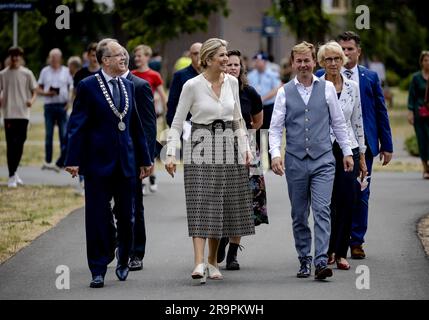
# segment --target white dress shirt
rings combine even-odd
[[[126,79],[128,75],[130,72],[128,69],[124,74],[121,75],[121,79],[122,78]]]
[[[353,73],[350,80],[351,80],[355,81],[358,85],[360,84],[359,77],[359,73],[358,66],[357,64],[351,69],[350,69]],[[345,78],[348,79],[346,74],[343,72],[347,69],[345,67],[341,67],[341,74],[344,75]]]
[[[44,99],[45,104],[63,103],[67,103],[70,97],[70,93],[73,88],[73,78],[72,78],[68,67],[62,66],[58,69],[54,69],[49,65],[42,69],[38,80],[38,84],[43,86],[43,91],[48,92],[51,87],[55,88],[59,88],[59,94],[52,96],[45,96]]]
[[[335,87],[332,83],[327,81],[326,83],[325,92],[326,101],[328,105],[330,114],[330,123],[339,144],[345,156],[352,155],[344,116],[338,103]],[[269,132],[269,137],[270,151],[272,158],[279,157],[281,156],[281,147],[283,131],[285,125],[286,107],[286,98],[284,88],[283,86],[278,90],[275,102]],[[317,77],[313,75],[313,80],[311,86],[306,87],[300,83],[296,76],[293,81],[305,104],[307,105],[313,89],[313,85],[315,81],[321,81]]]
[[[359,153],[365,153],[366,149],[364,134],[363,121],[361,107],[359,87],[355,81],[347,80],[345,76],[341,75],[343,79],[343,85],[341,90],[341,94],[339,98],[339,104],[343,112],[346,122],[347,126],[348,136],[350,140],[352,149],[359,147]],[[331,142],[335,141],[335,136],[331,128]],[[321,79],[325,79],[325,75],[319,78]]]
[[[102,68],[101,71],[108,85],[110,92],[113,98],[113,85],[110,81],[111,79],[115,79],[118,80],[117,76],[116,78],[112,77],[106,73]],[[121,90],[121,88],[119,82],[118,83],[118,89]]]

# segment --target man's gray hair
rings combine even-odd
[[[102,39],[97,45],[96,50],[96,56],[97,60],[100,65],[102,64],[102,58],[110,53],[108,47],[107,47],[110,42],[114,42],[118,43],[119,42],[115,39],[109,38],[104,38],[106,39]]]
[[[124,52],[125,57],[125,61],[124,63],[128,70],[129,65],[130,57],[128,52],[125,47],[122,47]]]

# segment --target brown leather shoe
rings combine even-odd
[[[362,245],[355,245],[351,246],[351,258],[354,259],[365,259],[366,256],[364,251]]]

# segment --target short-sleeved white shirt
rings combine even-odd
[[[69,93],[73,86],[73,80],[70,73],[68,67],[62,66],[58,69],[54,69],[50,66],[45,66],[42,70],[38,81],[39,85],[43,85],[43,92],[49,92],[49,87],[59,88],[60,90],[59,95],[51,97],[44,96],[45,104],[58,103],[67,103],[69,100]]]

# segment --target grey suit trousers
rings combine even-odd
[[[314,265],[327,264],[327,253],[329,245],[331,227],[330,214],[330,208],[335,172],[335,159],[331,151],[329,151],[317,159],[312,159],[308,156],[301,160],[290,153],[286,153],[285,160],[285,170],[288,187],[288,191],[292,209],[291,213],[293,224],[293,230],[296,248],[300,262],[304,260],[311,262],[312,258],[311,253],[312,234],[308,222],[311,207],[313,214],[314,221],[315,253]]]

